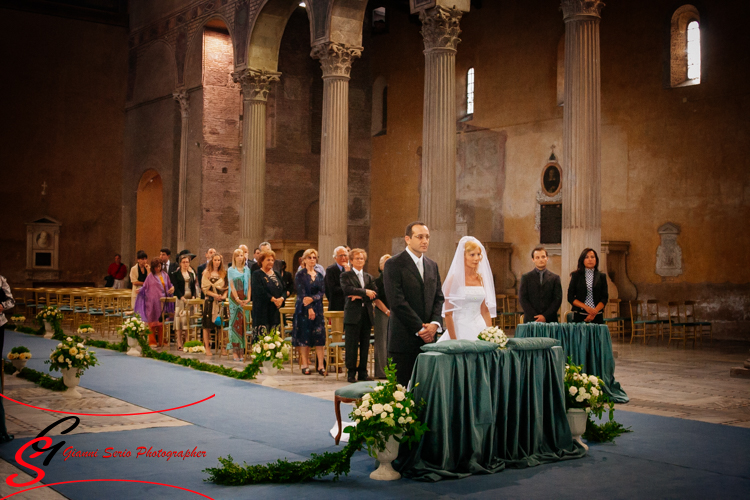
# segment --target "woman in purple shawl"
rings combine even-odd
[[[159,258],[156,258],[151,261],[150,272],[136,298],[134,313],[140,315],[141,319],[147,323],[152,333],[149,337],[149,344],[154,345],[158,342],[159,347],[163,347],[163,327],[161,319],[163,305],[160,299],[163,297],[168,297],[172,295],[174,289],[166,272],[162,272],[162,265]],[[173,307],[173,304],[165,304],[166,307],[164,312],[171,312],[169,306]]]

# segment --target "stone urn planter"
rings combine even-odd
[[[65,396],[71,398],[81,398],[82,396],[77,388],[80,382],[80,378],[77,376],[79,369],[75,368],[63,368],[61,370],[63,377],[63,381],[65,385],[68,389],[64,393]]]
[[[588,414],[585,409],[572,408],[567,410],[567,417],[571,432],[574,441],[578,442],[587,451],[588,447],[581,439],[582,434],[585,433]]]
[[[47,320],[43,320],[43,322],[45,330],[44,338],[50,339],[53,338],[54,333],[54,329],[52,324],[51,322]]]
[[[262,368],[262,372],[265,376],[265,378],[261,385],[269,387],[278,387],[279,383],[275,376],[278,373],[279,369],[275,368],[272,361],[263,361]]]
[[[395,436],[391,436],[386,442],[386,447],[382,450],[377,452],[377,459],[379,463],[379,467],[369,475],[372,480],[378,480],[389,481],[401,479],[401,474],[392,468],[391,462],[397,458],[400,444],[397,440]]]
[[[129,356],[141,357],[142,353],[140,345],[138,340],[128,336],[127,338],[127,342],[129,349],[126,354]]]
[[[26,366],[27,360],[25,359],[13,359],[15,360],[10,360],[11,364],[13,365],[16,370],[13,375],[18,377],[22,369]]]

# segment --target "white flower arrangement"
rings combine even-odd
[[[87,324],[83,324],[77,329],[77,333],[80,335],[89,335],[89,336],[95,332],[94,328],[91,325]]]
[[[62,342],[58,343],[57,347],[51,352],[50,359],[44,362],[50,365],[50,371],[55,370],[60,370],[68,368],[78,369],[78,377],[85,370],[98,364],[98,361],[93,353],[88,351],[88,348],[82,343],[72,337],[68,337]]]
[[[205,353],[205,348],[202,342],[197,340],[195,340],[186,342],[183,346],[183,352],[188,353]]]
[[[14,315],[10,317],[10,321],[16,324],[25,322],[26,321],[26,317],[22,315]]]
[[[122,334],[128,337],[138,340],[142,336],[150,331],[147,324],[141,319],[139,315],[126,319],[123,323],[120,330]]]
[[[260,365],[265,361],[271,361],[274,367],[278,369],[283,369],[283,362],[287,359],[291,349],[289,344],[282,339],[278,332],[278,328],[273,328],[270,332],[266,332],[261,327],[261,333],[258,337],[258,339],[251,347],[251,355],[250,353],[251,362]]]
[[[32,356],[30,351],[27,347],[23,346],[12,347],[11,352],[7,354],[7,359],[12,361],[15,360],[29,360]]]
[[[58,310],[56,306],[47,306],[41,310],[37,313],[36,318],[39,322],[48,321],[53,324],[61,322],[63,317],[62,312]]]
[[[478,334],[478,339],[490,342],[497,344],[501,348],[505,348],[508,341],[508,338],[503,331],[503,330],[496,326],[492,326],[484,329]]]
[[[581,372],[582,368],[581,366],[566,364],[565,378],[566,400],[566,404],[567,408],[579,408],[597,412],[605,405],[607,398],[603,391],[601,379],[593,375],[589,375]]]

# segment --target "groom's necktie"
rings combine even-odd
[[[417,259],[417,267],[421,277],[423,281],[424,279],[424,270],[423,259],[419,259],[418,261]]]

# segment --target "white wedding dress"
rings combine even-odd
[[[453,311],[453,319],[456,339],[477,340],[478,334],[487,327],[484,319],[481,314],[481,306],[485,299],[485,290],[483,286],[465,286],[465,299],[461,305],[461,309]],[[437,342],[450,340],[450,336],[446,330]]]

